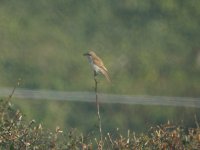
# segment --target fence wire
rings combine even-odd
[[[122,95],[107,94],[99,93],[99,101],[102,103],[110,103],[131,104],[151,105],[170,106],[192,107],[200,108],[200,98],[184,97],[178,97],[158,96],[152,96],[142,95],[138,96]],[[18,88],[15,91],[13,98],[25,99],[30,100],[42,100],[40,99],[46,100],[71,101],[90,102],[95,102],[95,94],[92,92],[70,92],[64,91],[44,90],[35,90]],[[8,97],[12,90],[12,88],[0,88],[0,96],[3,97]]]

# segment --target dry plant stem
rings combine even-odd
[[[101,122],[101,118],[99,108],[98,96],[97,87],[98,83],[96,78],[96,74],[94,72],[95,89],[96,101],[97,113],[99,124],[100,139],[100,143],[99,144],[101,145],[99,145],[101,148],[102,150],[102,142],[103,144],[102,137],[102,131]]]
[[[194,116],[196,125],[198,129],[200,128],[197,118],[196,113]]]
[[[12,91],[7,100],[7,101],[11,101],[10,100],[14,94],[14,93],[16,89],[18,85],[19,87],[21,79],[19,78],[16,85],[14,87]]]

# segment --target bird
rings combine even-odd
[[[89,52],[82,54],[88,58],[89,62],[91,65],[94,72],[94,77],[96,77],[99,73],[103,74],[105,78],[106,78],[108,82],[111,82],[110,78],[108,74],[108,71],[103,62],[101,59],[102,58],[100,58],[96,55],[94,51],[89,51]]]

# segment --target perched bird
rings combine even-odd
[[[103,61],[94,53],[96,52],[91,51],[82,55],[87,56],[88,59],[90,64],[91,64],[92,68],[94,71],[94,76],[96,77],[97,74],[100,73],[104,75],[108,82],[109,82],[111,81],[109,75],[108,76],[108,71],[106,67],[104,66]]]

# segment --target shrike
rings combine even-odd
[[[110,77],[109,77],[107,68],[104,66],[103,61],[94,53],[96,52],[91,51],[82,55],[87,56],[88,59],[90,64],[91,64],[92,68],[94,71],[94,75],[96,78],[97,74],[98,74],[100,73],[104,75],[108,82],[111,82]]]

